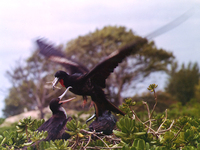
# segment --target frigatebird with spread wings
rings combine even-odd
[[[69,74],[64,71],[59,71],[55,73],[55,77],[56,77],[54,82],[53,85],[54,86],[59,82],[60,82],[62,86],[66,87],[66,88],[70,86],[73,87],[69,90],[75,94],[80,95],[82,95],[85,99],[87,95],[88,96],[91,96],[92,100],[94,103],[96,118],[97,118],[102,115],[102,114],[105,110],[109,110],[119,114],[124,115],[124,114],[125,113],[120,110],[113,104],[109,101],[108,101],[104,92],[102,89],[106,87],[106,86],[105,82],[108,77],[114,70],[123,59],[131,53],[135,52],[135,53],[139,50],[141,46],[147,43],[147,39],[140,38],[133,43],[124,47],[110,54],[105,60],[101,62],[95,67],[91,70],[89,71],[84,67],[78,63],[69,59],[62,54],[61,51],[57,50],[51,45],[46,44],[41,40],[37,40],[37,43],[39,47],[40,51],[41,55],[42,54],[51,60],[55,62],[59,63],[65,67],[71,74]]]
[[[71,86],[70,91],[78,95],[82,95],[85,100],[87,96],[91,96],[93,103],[94,101],[95,113],[97,119],[100,116],[107,110],[109,110],[119,114],[124,115],[124,112],[118,109],[117,107],[107,100],[106,96],[103,90],[105,87],[105,82],[108,77],[114,70],[122,60],[131,54],[135,54],[149,41],[146,39],[151,39],[168,31],[177,26],[183,22],[192,15],[190,10],[178,18],[168,24],[146,36],[146,38],[140,38],[112,53],[103,61],[98,64],[92,69],[90,71],[85,67],[79,63],[73,60],[66,57],[62,52],[58,50],[54,47],[45,43],[42,39],[37,40],[37,44],[40,50],[40,53],[49,59],[64,66],[68,73],[64,71],[57,71],[55,74],[55,79],[53,83],[53,89],[59,81],[63,87],[67,87]]]

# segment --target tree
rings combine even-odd
[[[157,91],[156,94],[158,100],[157,103],[155,111],[158,113],[159,112],[163,112],[167,109],[173,104],[177,102],[173,100],[171,95],[168,93],[161,91]],[[146,92],[140,95],[136,95],[131,99],[135,102],[137,102],[137,103],[137,107],[134,107],[134,111],[137,112],[142,112],[143,115],[146,108],[143,104],[142,102],[139,106],[139,104],[138,102],[141,102],[141,100],[147,102],[148,102],[149,108],[151,108],[152,109],[155,103],[155,99],[154,96],[156,96],[152,93],[148,93],[150,92],[146,93]]]
[[[40,110],[41,118],[43,118],[44,117],[43,108],[47,106],[50,101],[53,97],[53,96],[59,94],[58,90],[52,91],[51,85],[50,87],[45,86],[47,82],[51,80],[50,78],[54,73],[54,71],[51,63],[47,61],[43,58],[36,53],[38,52],[34,52],[31,57],[26,60],[25,62],[20,62],[19,60],[16,64],[18,65],[13,69],[7,72],[7,76],[12,84],[12,86],[9,91],[9,95],[6,97],[5,102],[5,107],[3,111],[5,117],[18,114],[23,112],[25,110],[23,109],[31,110],[35,109],[35,108]]]
[[[195,86],[194,97],[194,101],[198,103],[200,102],[200,79],[197,84]]]
[[[184,64],[183,63],[180,70],[178,70],[178,64],[179,63],[175,62],[172,67],[171,71],[169,74],[168,84],[167,85],[165,89],[168,92],[179,101],[184,105],[188,102],[193,98],[194,98],[195,91],[195,87],[198,83],[200,75],[200,72],[198,64],[196,63],[192,64],[191,61],[186,68]]]
[[[114,73],[112,73],[107,81],[107,91],[111,96],[116,105],[122,104],[123,97],[121,95],[122,92],[127,90],[128,88],[132,88],[130,85],[137,79],[139,81],[146,77],[151,73],[157,71],[167,71],[167,67],[172,61],[174,57],[173,54],[162,49],[157,49],[154,42],[149,42],[145,47],[141,48],[141,50],[137,55],[133,55],[128,57],[116,68]],[[70,57],[77,60],[86,66],[91,69],[95,65],[102,60],[112,52],[117,49],[131,42],[140,37],[134,34],[132,30],[128,30],[124,27],[111,26],[107,26],[100,30],[97,30],[84,36],[80,36],[76,39],[72,40],[68,42],[65,51],[67,56],[72,56]]]

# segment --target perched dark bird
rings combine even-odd
[[[143,38],[139,38],[141,39],[136,40],[132,43],[123,47],[120,49],[110,54],[105,60],[101,62],[95,67],[90,71],[78,63],[70,59],[65,57],[61,52],[61,51],[55,49],[53,46],[45,44],[42,40],[37,40],[37,43],[39,47],[40,51],[40,53],[44,55],[53,61],[62,64],[68,70],[69,70],[70,74],[67,73],[63,71],[59,71],[55,73],[55,79],[53,83],[53,87],[59,82],[60,82],[62,86],[66,88],[70,86],[73,87],[69,90],[75,94],[80,95],[82,95],[86,100],[86,96],[91,96],[92,100],[94,103],[96,118],[97,118],[102,115],[104,111],[109,110],[119,114],[124,115],[124,112],[123,112],[110,102],[108,101],[104,92],[103,89],[106,85],[105,82],[108,77],[125,57],[131,54],[136,53],[140,50],[140,47],[147,43],[147,39]]]
[[[47,131],[48,133],[48,135],[46,139],[44,140],[48,141],[53,140],[53,141],[57,139],[66,139],[70,138],[70,135],[65,132],[65,130],[68,130],[66,126],[67,122],[72,120],[72,118],[71,117],[67,117],[66,111],[65,110],[62,106],[62,104],[66,103],[74,99],[74,98],[69,99],[64,101],[61,101],[61,100],[65,94],[66,94],[70,87],[68,87],[64,93],[59,97],[55,99],[51,100],[49,106],[52,112],[52,116],[37,129],[39,131]]]
[[[116,125],[117,120],[116,117],[109,111],[107,110],[103,112],[102,116],[100,116],[99,115],[98,120],[94,120],[89,126],[89,130],[91,131],[102,132],[104,134],[108,135],[112,134],[112,132]],[[89,121],[88,119],[87,121]]]

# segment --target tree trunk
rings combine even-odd
[[[43,108],[44,107],[40,106],[38,108],[40,112],[40,119],[44,119],[44,115]]]

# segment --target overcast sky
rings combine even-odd
[[[185,22],[176,28],[154,39],[158,47],[173,52],[178,62],[183,63],[193,62],[197,61],[200,65],[200,0],[118,0],[70,0],[7,0],[1,0],[0,3],[0,76],[1,80],[0,85],[0,109],[3,109],[3,101],[8,92],[10,84],[6,76],[5,72],[15,66],[16,60],[27,58],[35,48],[34,42],[36,38],[44,37],[56,44],[64,44],[68,41],[82,35],[95,31],[96,28],[100,29],[107,25],[111,25],[124,26],[132,30],[137,34],[141,36],[145,36],[149,33],[170,22],[192,8],[194,9],[194,14]]]

